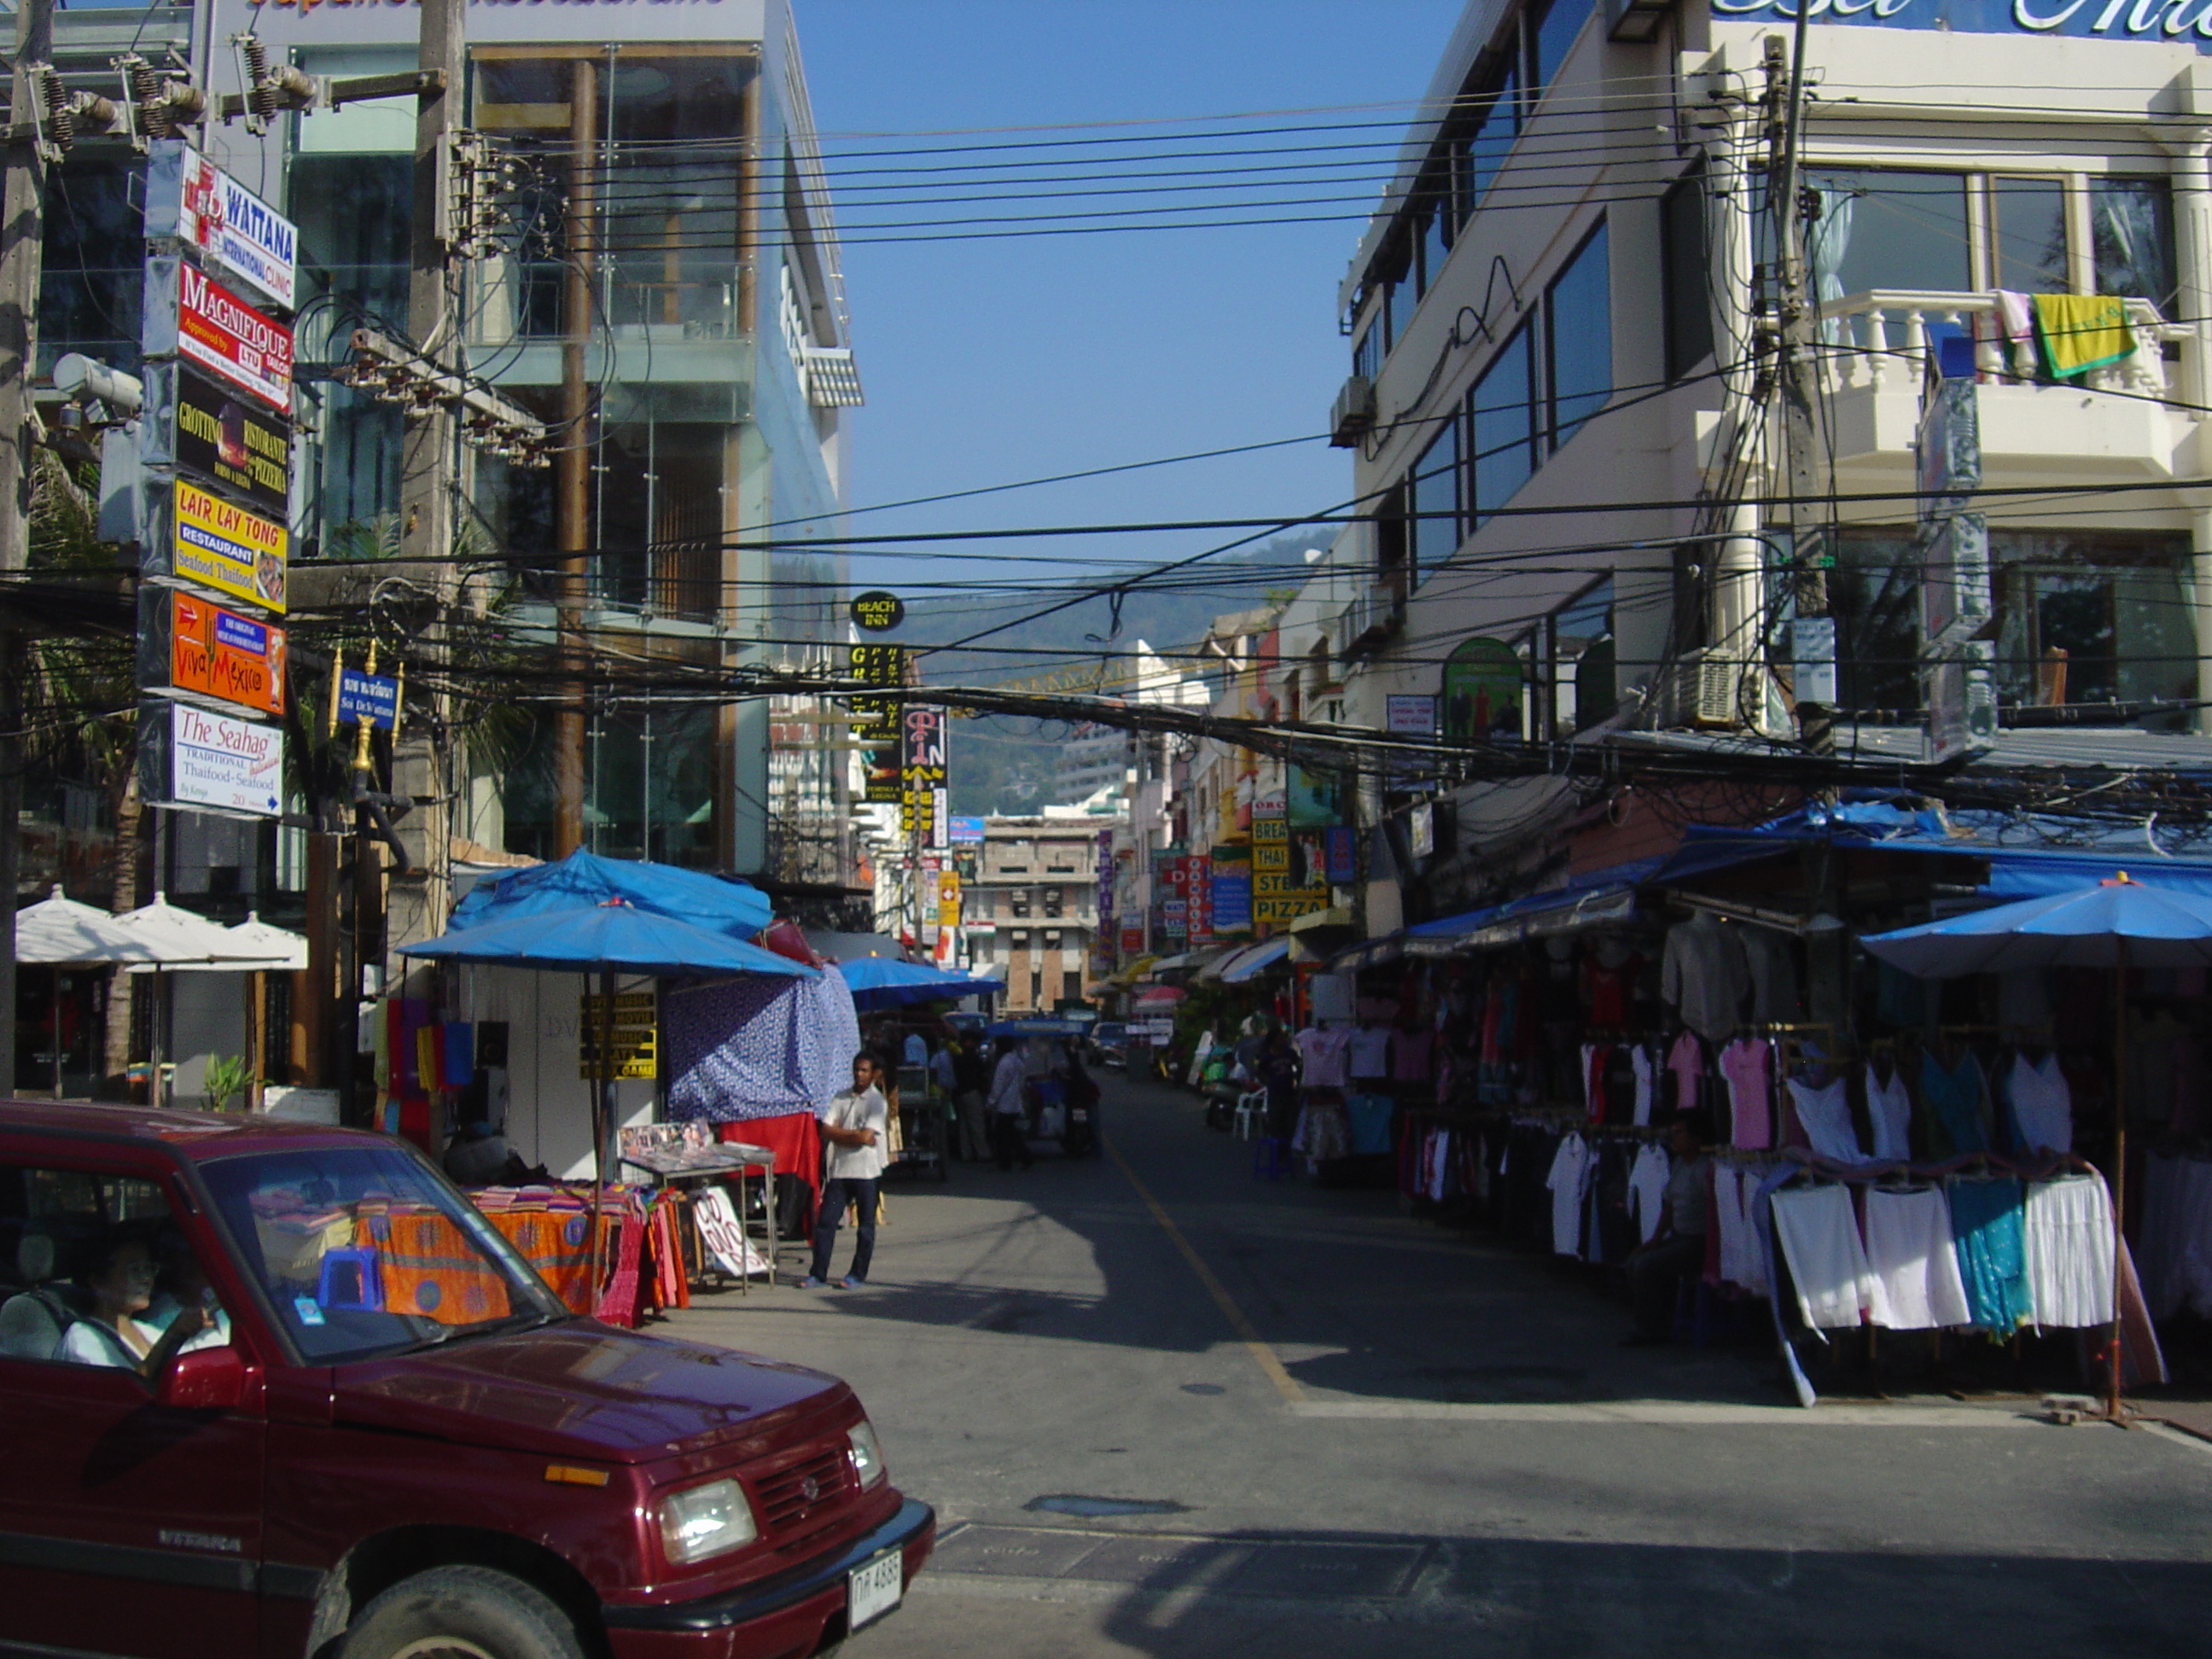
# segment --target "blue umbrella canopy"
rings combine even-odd
[[[877,957],[865,957],[835,965],[850,991],[856,1007],[868,1009],[958,999],[974,995],[1002,994],[1006,988],[1006,981],[949,972],[932,967]]]
[[[1929,979],[2052,966],[2165,967],[2212,965],[2212,897],[2136,883],[2122,877],[2092,887],[1992,908],[1861,939],[1868,951],[1907,973]]]
[[[770,900],[757,890],[703,872],[648,861],[610,860],[580,848],[560,861],[520,869],[474,886],[456,908],[448,926],[456,933],[520,916],[564,912],[618,896],[641,910],[683,921],[710,932],[749,939],[769,926],[773,917]]]
[[[615,971],[673,976],[718,977],[739,975],[812,978],[817,970],[747,942],[640,908],[623,898],[491,921],[401,949],[401,954],[448,961],[571,972]]]

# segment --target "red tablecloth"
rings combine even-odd
[[[738,1142],[769,1148],[775,1155],[775,1172],[780,1178],[795,1176],[803,1185],[806,1194],[803,1226],[811,1232],[821,1167],[821,1146],[817,1120],[811,1111],[801,1112],[716,1125],[719,1141]]]

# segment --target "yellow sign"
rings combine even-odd
[[[651,1079],[657,1077],[657,998],[653,992],[621,994],[613,998],[611,1039],[607,1045],[613,1064],[611,1075],[617,1079]],[[600,1036],[609,1030],[605,998],[587,991],[579,995],[580,1078],[586,1081],[597,1080],[600,1074]]]
[[[238,507],[180,478],[173,485],[170,569],[173,575],[281,613],[286,610],[288,534],[285,526]]]
[[[956,871],[942,871],[938,877],[937,895],[938,924],[940,928],[954,928],[959,926],[961,908],[961,878]]]

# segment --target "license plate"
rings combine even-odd
[[[857,1630],[898,1607],[902,1596],[902,1551],[895,1548],[852,1571],[848,1576],[848,1630]]]

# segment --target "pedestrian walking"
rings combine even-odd
[[[884,1143],[888,1137],[889,1105],[880,1087],[881,1066],[874,1055],[864,1051],[854,1060],[852,1088],[835,1097],[818,1123],[819,1133],[828,1145],[826,1171],[815,1231],[811,1268],[801,1288],[819,1287],[829,1281],[836,1237],[848,1203],[857,1206],[856,1244],[848,1274],[836,1282],[842,1288],[857,1288],[866,1283],[872,1264],[876,1231],[880,1177],[885,1164]]]
[[[1705,1122],[1699,1115],[1686,1113],[1674,1120],[1668,1137],[1674,1166],[1667,1184],[1659,1229],[1651,1240],[1632,1253],[1626,1265],[1636,1325],[1623,1346],[1659,1346],[1669,1340],[1681,1285],[1703,1271],[1711,1162],[1700,1153],[1706,1137]]]
[[[959,1038],[953,1059],[956,1088],[955,1097],[961,1155],[970,1162],[982,1163],[992,1158],[986,1103],[991,1080],[990,1066],[977,1038],[970,1033]]]
[[[1002,1039],[988,1101],[992,1143],[1000,1170],[1012,1170],[1017,1160],[1025,1170],[1034,1162],[1025,1134],[1027,1104],[1024,1054],[1020,1045],[1012,1039]]]

